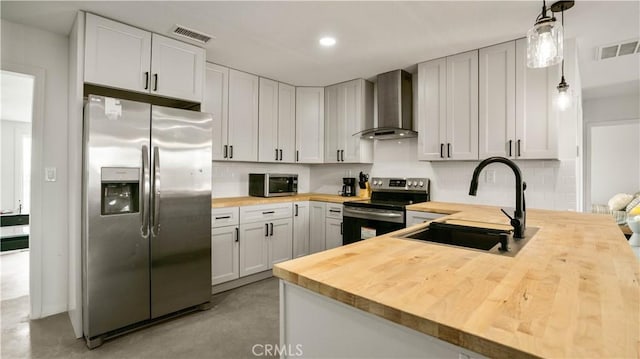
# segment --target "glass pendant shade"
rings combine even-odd
[[[556,101],[557,106],[560,111],[564,111],[571,107],[572,101],[571,91],[568,85],[563,81],[558,87],[558,92],[557,96]]]
[[[527,66],[530,68],[542,68],[558,64],[563,60],[563,32],[562,25],[551,19],[547,18],[537,22],[527,33]]]

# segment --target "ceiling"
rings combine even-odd
[[[0,120],[6,120],[24,122],[32,122],[32,108],[33,100],[34,80],[33,76],[6,71],[1,71],[0,76]]]
[[[296,85],[326,85],[360,77],[371,78],[379,73],[399,68],[410,68],[419,62],[522,37],[533,23],[541,7],[541,1],[482,1],[346,2],[340,1],[318,2],[270,2],[216,1],[174,2],[129,1],[123,2],[84,1],[78,2],[15,2],[2,0],[1,5],[1,18],[65,35],[69,33],[75,12],[80,9],[89,11],[165,35],[178,24],[216,36],[206,46],[207,60]],[[579,48],[579,60],[583,89],[592,89],[640,79],[640,55],[632,55],[595,62],[595,47],[633,38],[640,37],[640,1],[579,1],[565,15],[565,38],[575,38]],[[334,35],[338,42],[334,48],[320,48],[317,40],[324,35]]]

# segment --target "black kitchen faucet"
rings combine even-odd
[[[516,207],[513,216],[508,213],[506,209],[500,209],[506,216],[510,218],[510,223],[514,229],[514,238],[524,238],[524,234],[526,227],[526,209],[524,192],[526,188],[526,184],[522,179],[522,175],[518,166],[512,161],[503,157],[491,157],[480,162],[474,171],[469,191],[469,195],[476,196],[478,185],[478,180],[480,173],[484,167],[491,163],[502,163],[510,167],[513,171],[515,175]]]

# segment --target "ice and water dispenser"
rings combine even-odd
[[[103,167],[101,170],[101,215],[107,215],[133,213],[139,212],[139,185],[140,183],[139,168],[123,168]]]

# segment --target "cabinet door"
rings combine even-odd
[[[361,163],[360,145],[361,145],[360,135],[352,136],[362,130],[364,120],[363,105],[364,95],[363,84],[364,80],[353,80],[340,85],[341,91],[339,91],[341,100],[338,107],[341,115],[339,117],[341,125],[341,131],[339,141],[341,150],[344,151],[341,155],[341,161],[349,163]],[[366,144],[371,144],[371,141],[367,141]]]
[[[279,160],[278,145],[278,82],[263,78],[259,78],[259,136],[258,134],[259,155],[258,160],[262,162],[274,162]]]
[[[153,94],[174,98],[183,99],[200,103],[202,100],[203,84],[205,64],[205,50],[196,46],[178,41],[173,39],[155,34],[152,35],[152,60],[151,65],[152,79],[150,87]]]
[[[230,68],[229,79],[229,107],[228,111],[229,125],[228,129],[229,143],[229,159],[239,161],[252,161],[254,162],[258,160],[258,93],[259,81],[257,76],[231,69]]]
[[[139,92],[149,92],[149,81],[151,61],[151,33],[143,30],[87,13],[86,18],[85,63],[85,82]]]
[[[447,140],[445,146],[446,158],[456,160],[478,160],[478,50],[468,52],[447,57]]]
[[[212,285],[218,284],[239,278],[240,274],[239,268],[239,239],[237,226],[227,226],[212,229],[212,244],[211,248],[212,252]]]
[[[531,159],[558,159],[557,128],[557,111],[553,105],[553,97],[556,92],[556,86],[560,78],[558,66],[554,66],[540,69],[531,69],[526,66],[526,39],[516,40],[516,158]]]
[[[309,205],[309,249],[310,253],[314,253],[326,250],[325,241],[325,223],[326,219],[325,214],[325,203],[312,201]]]
[[[325,130],[325,153],[324,155],[325,163],[336,163],[340,162],[340,151],[342,143],[339,139],[342,135],[341,120],[343,116],[340,111],[341,110],[340,106],[341,100],[341,96],[344,92],[339,85],[325,87],[325,120],[324,124]]]
[[[279,83],[278,86],[278,102],[278,146],[282,153],[280,161],[282,162],[291,163],[295,162],[295,135],[296,131],[295,106],[295,87],[287,84]]]
[[[330,218],[326,218],[326,227],[325,232],[326,240],[326,249],[336,248],[337,247],[342,246],[343,242],[342,236],[343,232],[342,223],[342,219]]]
[[[303,201],[299,202],[295,202],[293,212],[293,258],[296,258],[310,254],[310,225],[309,221],[310,209],[310,205],[308,201]]]
[[[293,245],[293,220],[290,218],[285,219],[275,220],[269,223],[270,228],[269,245],[269,256],[270,260],[269,264],[269,268],[272,268],[274,264],[292,259]]]
[[[323,163],[324,145],[324,88],[310,87],[297,87],[296,93],[296,162],[305,163]]]
[[[213,118],[212,131],[212,160],[222,160],[226,158],[224,149],[228,144],[228,97],[229,69],[225,67],[207,62],[205,70],[205,87],[201,109],[204,112],[211,113]]]
[[[479,50],[479,158],[484,159],[492,156],[513,157],[515,146],[515,50],[515,41],[512,41],[485,48]]]
[[[256,222],[258,223],[240,224],[240,236],[239,240],[240,246],[240,277],[264,271],[269,269],[269,244],[268,240],[269,230],[267,222]]]
[[[446,126],[447,116],[446,108],[447,104],[446,69],[446,58],[442,58],[418,64],[418,159],[432,161],[445,159]]]

